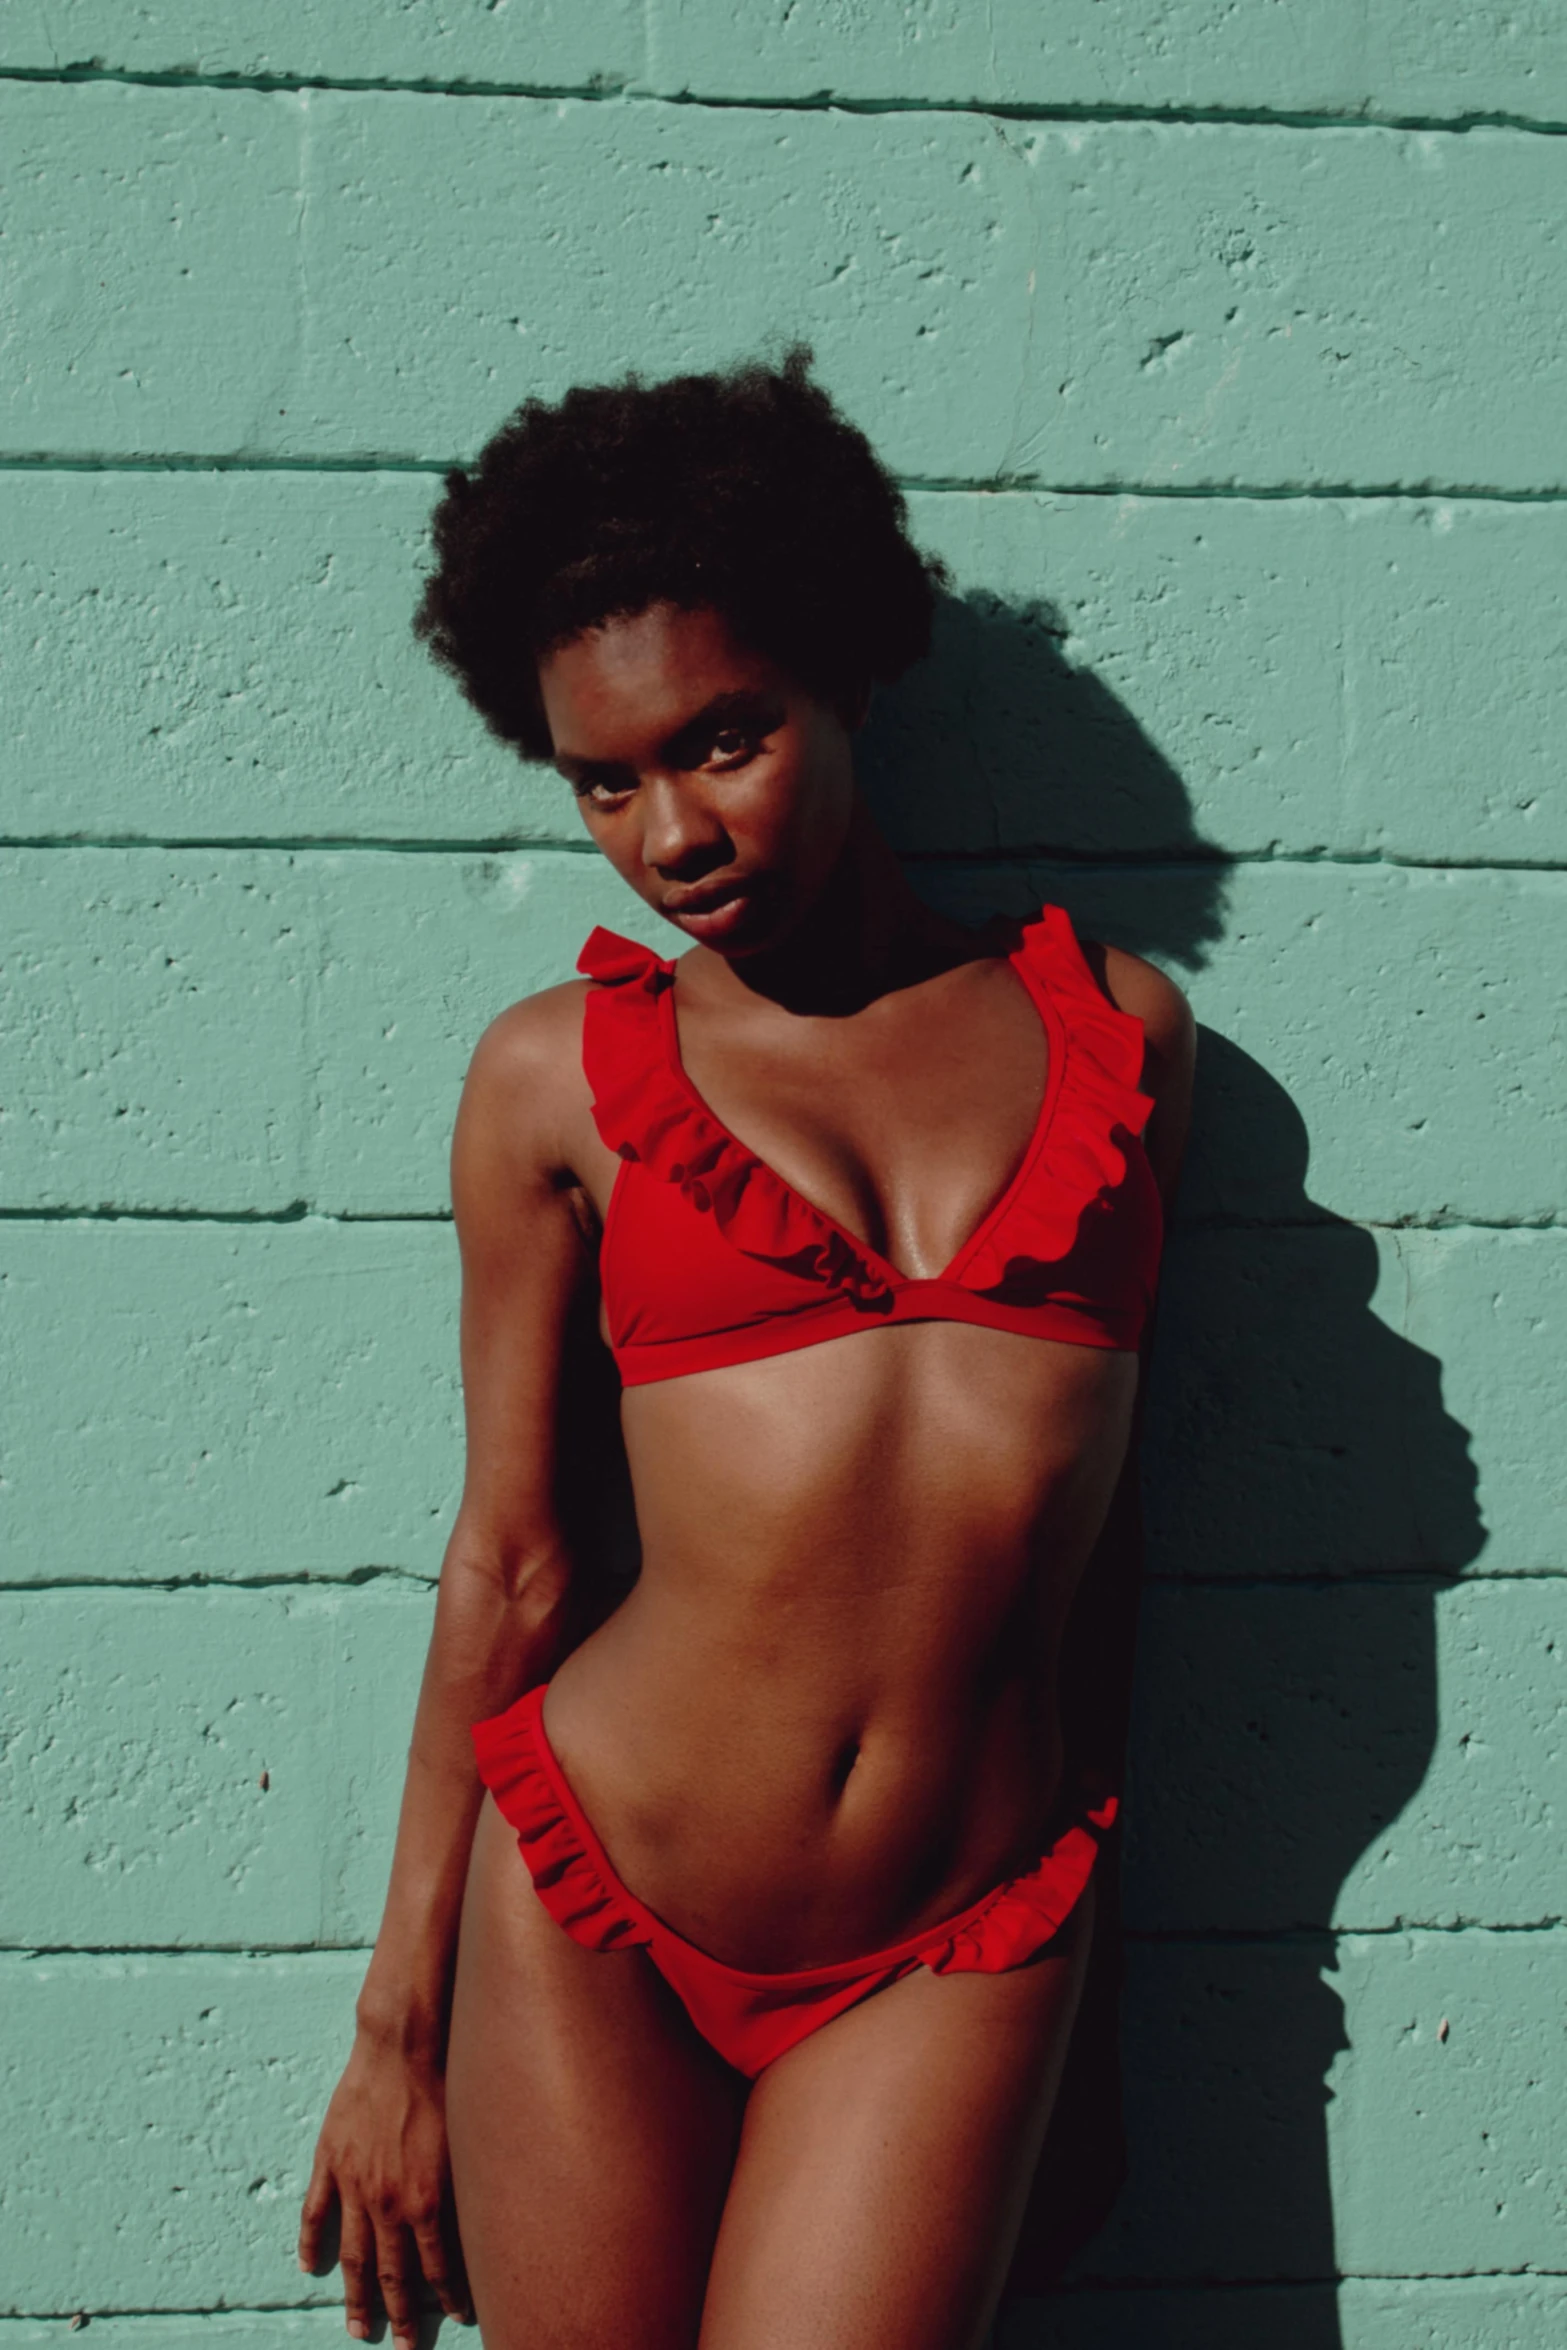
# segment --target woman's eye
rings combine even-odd
[[[722,764],[732,765],[740,763],[754,752],[757,746],[755,738],[735,727],[721,729],[712,739],[711,749],[713,758]]]

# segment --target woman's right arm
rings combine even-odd
[[[452,1148],[453,1206],[462,1259],[461,1351],[468,1447],[463,1498],[442,1565],[433,1629],[417,1704],[385,1912],[357,2007],[353,2050],[322,2127],[302,2215],[298,2258],[307,2271],[322,2265],[326,2227],[336,2206],[349,2335],[365,2340],[383,2301],[399,2345],[411,2345],[416,2322],[416,2261],[450,2315],[467,2313],[451,2214],[443,2078],[448,1999],[470,1846],[482,1796],[469,1733],[472,1722],[496,1713],[550,1674],[566,1643],[571,1566],[556,1504],[556,1430],[563,1351],[573,1303],[591,1270],[564,1152],[571,1114],[562,1071],[576,1068],[577,989],[562,989],[512,1008],[482,1038],[465,1085]]]

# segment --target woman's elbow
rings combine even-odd
[[[528,1634],[548,1631],[564,1620],[569,1604],[572,1579],[571,1562],[558,1528],[541,1528],[525,1536],[480,1535],[458,1525],[442,1565],[442,1592],[503,1614],[514,1627]]]

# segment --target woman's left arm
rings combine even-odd
[[[1082,1575],[1069,1621],[1061,1684],[1069,1750],[1100,1779],[1118,1785],[1123,1772],[1131,1696],[1134,1635],[1143,1569],[1143,1531],[1138,1460],[1146,1384],[1140,1379],[1126,1455],[1104,1523]],[[1090,945],[1084,948],[1112,1002],[1141,1019],[1146,1037],[1143,1087],[1155,1102],[1145,1130],[1145,1145],[1169,1222],[1190,1127],[1195,1056],[1195,1023],[1185,994],[1151,964],[1123,950]],[[1145,1331],[1142,1353],[1145,1367],[1150,1333]]]

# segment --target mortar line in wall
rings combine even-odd
[[[1500,109],[1468,109],[1453,115],[1419,115],[1375,108],[1370,102],[1346,111],[1218,104],[1208,106],[1126,102],[1036,102],[979,97],[848,94],[827,89],[804,93],[760,96],[640,85],[630,76],[605,74],[583,83],[542,83],[474,77],[445,81],[429,76],[345,76],[303,72],[232,72],[116,67],[86,61],[48,67],[0,66],[0,82],[52,86],[95,85],[288,95],[315,91],[459,99],[506,99],[665,106],[717,112],[837,113],[873,117],[903,114],[952,114],[1048,124],[1146,123],[1199,128],[1247,127],[1288,131],[1385,129],[1463,135],[1472,129],[1496,128],[1547,137],[1563,135],[1567,123]]]
[[[1567,1579],[1567,1567],[1550,1565],[1462,1569],[1435,1567],[1423,1562],[1405,1566],[1359,1567],[1283,1570],[1271,1572],[1178,1571],[1152,1568],[1144,1575],[1144,1583],[1167,1591],[1240,1592],[1284,1590],[1315,1593],[1351,1588],[1397,1589],[1438,1595],[1476,1586],[1548,1583]]]
[[[405,1586],[433,1593],[439,1581],[438,1569],[423,1571],[384,1563],[334,1571],[295,1570],[228,1576],[199,1571],[155,1577],[96,1575],[42,1577],[30,1580],[0,1579],[0,1595],[15,1597],[31,1594],[94,1591],[153,1592],[166,1596],[194,1592],[224,1595],[294,1589],[309,1591],[367,1589],[380,1585]]]
[[[83,453],[61,454],[46,451],[0,453],[0,473],[129,474],[233,473],[266,475],[375,474],[438,476],[465,460],[457,456],[424,459],[388,452],[363,454],[267,456],[232,452]]]
[[[1124,1925],[1125,1941],[1147,1947],[1240,1948],[1262,1947],[1310,1949],[1353,1941],[1391,1940],[1410,1935],[1463,1935],[1532,1936],[1561,1934],[1565,1920],[1558,1914],[1535,1920],[1488,1921],[1476,1918],[1449,1920],[1401,1919],[1393,1923],[1261,1928],[1190,1927],[1164,1929]]]
[[[1084,2276],[1052,2285],[1050,2293],[1078,2298],[1194,2295],[1319,2293],[1351,2283],[1461,2285],[1471,2281],[1557,2282],[1567,2271],[1532,2266],[1518,2269],[1471,2269],[1453,2272],[1336,2272],[1283,2277],[1209,2275],[1144,2279]],[[114,2304],[15,2311],[0,2317],[0,2344],[11,2328],[54,2322],[65,2324],[78,2315],[101,2321],[131,2320],[246,2319],[262,2316],[312,2315],[323,2310],[341,2314],[341,2291],[315,2298],[276,2303],[136,2306]]]
[[[1471,2281],[1509,2280],[1554,2282],[1567,2276],[1567,2271],[1531,2265],[1519,2268],[1471,2269],[1449,2272],[1336,2271],[1323,2274],[1292,2276],[1176,2276],[1135,2278],[1085,2275],[1052,2284],[1051,2295],[1100,2296],[1153,2294],[1229,2292],[1286,2294],[1361,2283],[1398,2285],[1407,2283],[1462,2284]]]
[[[1046,497],[1116,500],[1129,499],[1252,503],[1365,501],[1389,503],[1466,502],[1481,504],[1553,505],[1567,500],[1567,487],[1508,488],[1491,484],[1440,483],[1432,480],[1358,483],[1344,481],[1255,483],[1196,481],[1184,483],[1121,480],[1104,482],[1064,480],[1025,475],[987,477],[899,475],[899,487],[911,494]]]
[[[231,1575],[200,1571],[167,1576],[106,1575],[0,1578],[0,1599],[92,1591],[171,1596],[191,1592],[240,1595],[273,1590],[337,1591],[401,1585],[433,1593],[439,1581],[438,1571],[380,1565],[332,1571],[303,1570]],[[1416,1566],[1284,1571],[1273,1573],[1176,1572],[1151,1569],[1144,1582],[1168,1592],[1311,1592],[1371,1588],[1442,1594],[1462,1587],[1567,1582],[1567,1567],[1542,1566],[1465,1571]]]
[[[150,1206],[69,1204],[0,1207],[0,1224],[152,1224],[277,1227],[304,1224],[350,1227],[451,1226],[453,1219],[450,1208],[420,1210],[330,1209],[296,1201],[280,1209],[232,1211]],[[1352,1217],[1325,1207],[1311,1216],[1276,1217],[1218,1213],[1176,1218],[1171,1228],[1175,1236],[1239,1233],[1314,1232],[1345,1229],[1402,1234],[1488,1232],[1547,1234],[1567,1229],[1567,1211],[1550,1210],[1536,1215],[1488,1218],[1435,1213],[1394,1218]]]
[[[1079,2298],[1260,2293],[1283,2295],[1332,2289],[1347,2284],[1395,2285],[1417,2283],[1439,2286],[1492,2281],[1555,2282],[1567,2276],[1567,2271],[1533,2265],[1528,2267],[1425,2272],[1339,2271],[1278,2277],[1202,2275],[1139,2278],[1082,2276],[1052,2285],[1051,2293]],[[10,2328],[53,2322],[66,2323],[80,2314],[96,2320],[187,2319],[242,2319],[341,2311],[341,2291],[330,2291],[318,2299],[304,2298],[286,2302],[148,2306],[109,2304],[12,2311],[0,2317],[0,2343]]]
[[[4,2342],[10,2328],[53,2322],[68,2324],[80,2317],[89,2321],[217,2319],[310,2315],[326,2310],[341,2315],[341,2289],[324,2291],[320,2298],[304,2298],[278,2303],[247,2302],[198,2305],[67,2304],[54,2309],[16,2310],[0,2315],[0,2343]]]
[[[1415,503],[1464,502],[1481,505],[1553,506],[1567,501],[1567,486],[1506,487],[1493,484],[1434,481],[1237,483],[1233,481],[1152,482],[1135,480],[1075,481],[1031,475],[987,476],[899,474],[898,487],[911,494],[1042,498],[1169,500],[1248,503],[1311,502]],[[126,474],[387,475],[437,478],[471,460],[460,452],[429,458],[389,451],[278,455],[238,452],[59,452],[20,450],[0,453],[0,474]]]
[[[1414,1935],[1518,1937],[1560,1934],[1563,1920],[1551,1919],[1537,1923],[1469,1921],[1457,1923],[1404,1920],[1394,1924],[1263,1929],[1124,1929],[1125,1942],[1151,1948],[1322,1950],[1330,1954],[1348,1942],[1391,1941]],[[60,1957],[105,1962],[127,1959],[168,1959],[184,1963],[233,1958],[261,1961],[292,1959],[335,1961],[369,1957],[373,1943],[262,1942],[237,1942],[96,1945],[0,1943],[0,1968],[24,1966]]]
[[[100,1203],[92,1205],[51,1205],[35,1207],[0,1207],[0,1223],[146,1223],[283,1226],[311,1220],[327,1222],[360,1221],[382,1223],[451,1222],[449,1209],[410,1214],[394,1212],[360,1217],[321,1215],[301,1200],[273,1210],[259,1209],[231,1211],[167,1207],[126,1207]]]
[[[1248,868],[1295,867],[1447,873],[1555,874],[1567,871],[1567,857],[1423,856],[1369,849],[1253,850],[1215,853],[1214,844],[1205,842],[1191,853],[1078,851],[1049,843],[1018,844],[1001,849],[914,849],[901,852],[901,862],[914,867],[999,868],[1046,865],[1096,875],[1227,874]],[[520,836],[516,834],[401,838],[367,835],[149,835],[82,831],[0,835],[0,851],[109,851],[215,855],[332,853],[403,857],[542,856],[597,856],[596,846],[586,839]]]
[[[1350,2284],[1393,2285],[1411,2284],[1462,2285],[1466,2283],[1509,2280],[1555,2282],[1567,2277],[1567,2270],[1532,2264],[1518,2267],[1468,2268],[1457,2271],[1339,2271],[1297,2276],[1159,2276],[1143,2278],[1087,2275],[1051,2284],[1051,2295],[1125,2295],[1224,2292],[1285,2294]]]
[[[297,1957],[327,1959],[369,1956],[373,1943],[278,1942],[239,1941],[231,1943],[131,1943],[104,1945],[0,1943],[0,1966],[64,1957],[107,1961],[124,1958],[167,1958],[189,1960],[231,1957],[269,1959]]]

